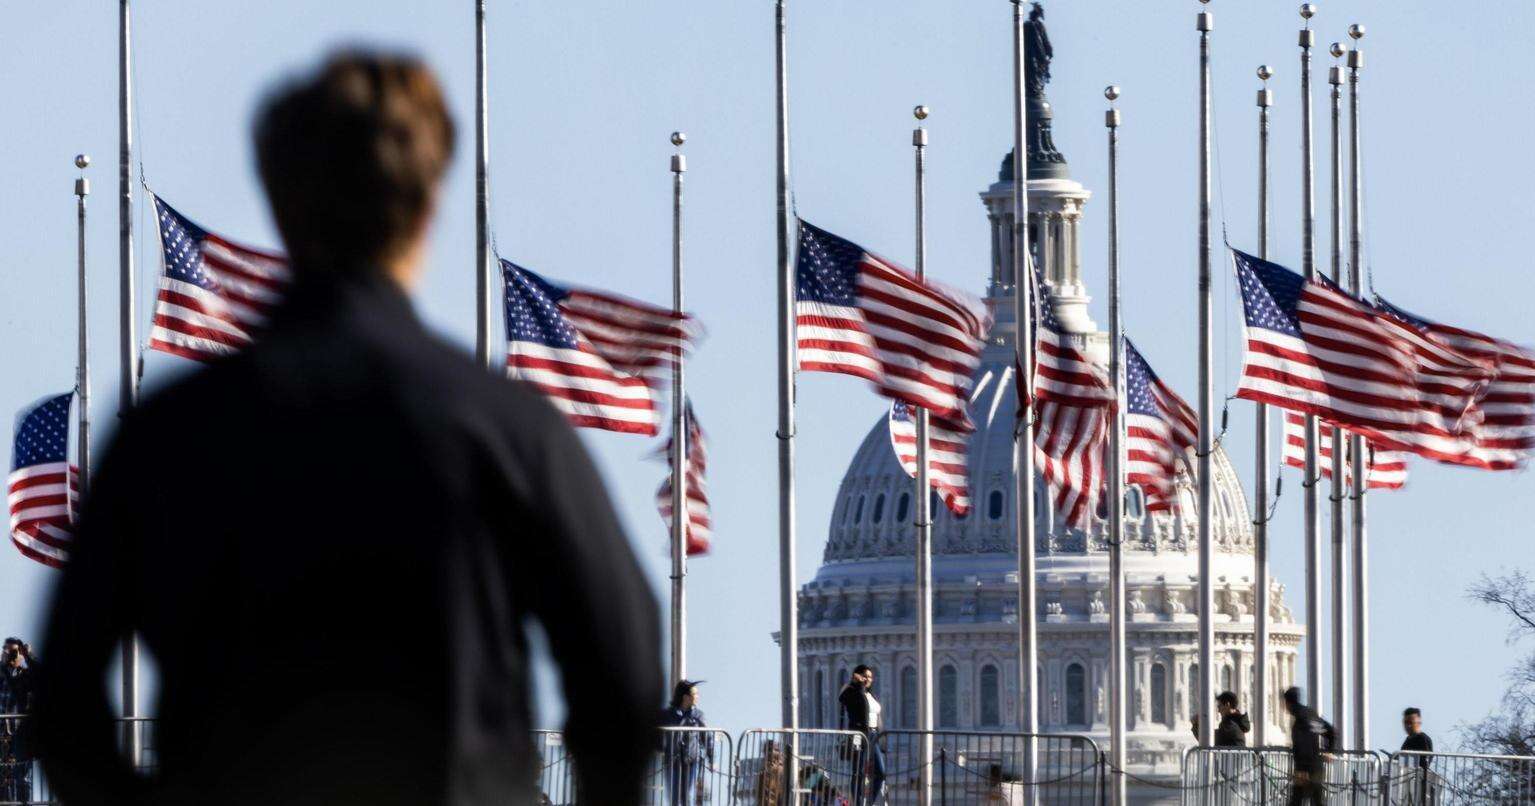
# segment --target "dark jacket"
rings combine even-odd
[[[1213,747],[1246,747],[1246,735],[1252,728],[1247,714],[1239,713],[1223,715],[1214,732],[1213,741]],[[1192,731],[1197,740],[1199,736],[1199,716],[1195,715],[1193,723]]]
[[[592,802],[627,803],[639,798],[663,686],[657,606],[588,455],[573,430],[536,391],[487,371],[424,329],[398,287],[382,278],[297,285],[258,345],[198,371],[142,404],[120,428],[95,477],[70,562],[56,588],[43,653],[49,656],[36,709],[44,770],[60,799],[76,806],[112,803],[189,804],[441,804],[455,806],[532,802],[535,771],[526,626],[536,620],[547,633],[569,699],[565,743],[577,759],[578,785]],[[103,679],[121,635],[136,630],[159,668],[158,784],[146,791],[119,763]]]
[[[677,760],[695,762],[705,759],[714,760],[714,733],[707,731],[662,731],[659,738],[659,747],[668,763]],[[695,728],[701,729],[706,727],[704,712],[697,708],[670,707],[661,712],[660,727]]]
[[[869,709],[864,687],[849,683],[843,687],[838,698],[842,709],[841,724],[843,729],[869,733]]]
[[[1291,741],[1295,770],[1318,775],[1323,771],[1323,763],[1322,754],[1331,751],[1335,745],[1335,736],[1333,726],[1321,717],[1309,706],[1299,705],[1291,712],[1293,719],[1291,731]]]

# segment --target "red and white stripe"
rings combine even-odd
[[[1148,512],[1170,511],[1176,501],[1175,484],[1177,459],[1185,456],[1196,447],[1198,439],[1198,420],[1196,412],[1158,377],[1152,375],[1149,385],[1153,402],[1160,411],[1160,416],[1145,414],[1126,408],[1125,472],[1126,482],[1141,487]],[[1127,353],[1136,349],[1126,340]]]
[[[1051,504],[1058,518],[1068,526],[1086,530],[1095,514],[1105,477],[1105,450],[1110,422],[1110,410],[1105,407],[1074,406],[1041,399],[1036,406],[1035,454],[1040,473],[1051,493]]]
[[[687,556],[707,554],[712,542],[712,522],[706,482],[707,460],[707,447],[703,432],[689,404],[685,414],[687,426],[685,494],[688,518],[685,530]],[[672,528],[674,510],[672,476],[669,472],[657,492],[657,507],[668,529]],[[664,448],[670,470],[673,442],[669,437]]]
[[[212,290],[161,275],[148,346],[154,349],[198,361],[206,361],[242,350],[264,326],[272,310],[280,301],[292,278],[285,256],[243,246],[210,233],[201,245],[205,273],[215,280],[217,287]]]
[[[616,370],[583,336],[577,349],[550,347],[526,341],[512,340],[507,342],[507,373],[509,377],[529,382],[538,388],[573,426],[652,436],[659,433],[659,416],[650,386],[645,378]]]
[[[696,322],[688,315],[618,296],[584,289],[573,289],[558,304],[567,321],[577,329],[594,350],[618,370],[633,375],[643,375],[659,367],[673,366],[677,356],[689,352],[700,334]]]
[[[968,482],[968,467],[967,446],[969,435],[965,429],[945,419],[929,416],[929,442],[927,455],[930,487],[939,492],[946,507],[961,518],[970,511],[971,497]],[[895,402],[887,419],[892,448],[901,467],[909,477],[916,479],[918,469],[915,407],[907,403]]]
[[[22,555],[49,566],[61,567],[67,563],[74,538],[76,513],[78,506],[78,468],[66,462],[57,462],[30,466],[13,471],[8,478],[8,499],[11,539]]]
[[[1369,489],[1390,490],[1401,489],[1407,481],[1407,454],[1399,451],[1379,450],[1367,442],[1367,476]],[[1285,465],[1305,470],[1305,416],[1299,413],[1286,411],[1284,415],[1283,432],[1284,440],[1282,453]],[[1332,441],[1333,427],[1329,423],[1318,421],[1318,465],[1322,478],[1332,480]],[[1353,486],[1351,454],[1349,450],[1348,434],[1345,430],[1345,484]]]

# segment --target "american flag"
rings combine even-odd
[[[1185,455],[1198,444],[1198,421],[1196,413],[1159,378],[1133,344],[1125,339],[1126,405],[1126,483],[1140,486],[1145,497],[1147,511],[1168,511],[1176,500],[1174,484],[1177,458]]]
[[[206,361],[244,349],[261,330],[272,308],[279,302],[291,276],[284,256],[235,244],[191,222],[159,198],[151,195],[158,219],[163,265],[150,335],[150,348],[199,361]]]
[[[968,425],[966,402],[990,320],[982,302],[970,296],[915,277],[911,272],[829,232],[801,220],[798,257],[796,317],[800,370],[850,374],[875,382],[882,394]]]
[[[540,389],[573,425],[621,432],[657,435],[660,420],[647,374],[689,347],[695,333],[691,319],[673,311],[599,292],[561,287],[509,261],[502,260],[506,305],[507,365],[509,377],[528,381]]]
[[[78,488],[77,469],[69,461],[70,410],[73,392],[44,399],[23,410],[17,419],[11,472],[8,478],[8,498],[12,541],[23,556],[53,567],[61,567],[67,562],[74,535],[74,513]]]
[[[939,492],[946,507],[961,518],[968,513],[971,503],[967,467],[968,431],[938,417],[930,416],[928,461],[930,486]],[[908,476],[915,478],[918,470],[917,457],[916,408],[907,403],[894,402],[888,416],[888,429],[893,450],[899,463]]]
[[[1378,450],[1366,440],[1368,489],[1387,490],[1402,489],[1407,481],[1407,455],[1398,451]],[[1287,465],[1304,471],[1305,465],[1305,419],[1303,414],[1286,411],[1283,426],[1283,461]],[[1322,477],[1331,480],[1332,439],[1333,427],[1329,423],[1319,422],[1318,463]],[[1353,482],[1350,446],[1345,431],[1345,484],[1352,486]]]
[[[1052,495],[1055,511],[1066,525],[1086,529],[1096,508],[1104,480],[1104,449],[1110,425],[1110,414],[1115,404],[1114,388],[1104,369],[1091,361],[1057,319],[1048,287],[1034,272],[1035,298],[1040,301],[1035,310],[1035,367],[1034,393],[1036,461]]]
[[[707,447],[704,435],[695,415],[690,401],[687,402],[684,414],[687,432],[685,469],[688,522],[685,528],[687,556],[706,554],[710,550],[712,535],[712,522],[706,482],[707,460]],[[669,472],[657,492],[657,507],[669,530],[672,526],[673,504],[672,476]],[[674,439],[669,438],[663,448],[670,470]]]
[[[1377,296],[1375,304],[1390,317],[1399,321],[1430,339],[1490,367],[1492,374],[1482,394],[1476,402],[1468,438],[1474,443],[1470,455],[1488,469],[1513,469],[1523,467],[1535,449],[1535,351],[1476,332],[1442,324],[1407,312]]]
[[[1326,280],[1308,281],[1287,268],[1232,250],[1243,296],[1247,343],[1239,397],[1321,417],[1362,435],[1379,448],[1402,451],[1451,464],[1477,464],[1469,441],[1461,435],[1469,423],[1475,401],[1491,373],[1487,367],[1457,351],[1429,341],[1377,309],[1348,295]]]

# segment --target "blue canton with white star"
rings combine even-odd
[[[1161,417],[1161,412],[1156,403],[1152,391],[1152,385],[1157,379],[1155,374],[1139,352],[1127,339],[1125,345],[1125,357],[1127,412],[1133,414],[1140,414]]]
[[[17,426],[14,445],[12,470],[40,465],[65,462],[68,454],[69,416],[73,392],[46,399],[22,415]]]
[[[166,277],[195,285],[210,291],[216,291],[219,287],[218,280],[209,273],[203,260],[203,243],[208,236],[208,232],[187,219],[157,197],[152,196],[157,213]]]
[[[506,328],[508,340],[534,343],[553,348],[578,349],[579,337],[577,329],[568,322],[558,307],[558,303],[569,295],[569,291],[550,282],[530,271],[503,259],[501,263],[503,271],[506,302]]]
[[[1299,299],[1306,282],[1301,275],[1278,265],[1233,249],[1237,276],[1241,287],[1246,324],[1300,338],[1301,334],[1297,312]]]
[[[867,253],[864,249],[849,241],[800,220],[800,239],[796,269],[798,301],[851,307],[856,305],[859,264]]]

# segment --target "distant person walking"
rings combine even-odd
[[[1293,776],[1289,800],[1289,805],[1308,804],[1323,806],[1326,800],[1324,782],[1326,753],[1334,748],[1336,736],[1332,725],[1322,718],[1311,708],[1301,703],[1301,689],[1292,686],[1284,692],[1283,697],[1287,709],[1292,718],[1291,739],[1293,762]]]
[[[660,738],[668,806],[687,806],[691,794],[697,789],[702,768],[714,761],[714,747],[713,736],[706,732],[688,730],[662,731]],[[699,698],[698,685],[704,681],[681,680],[675,685],[671,701],[661,718],[661,728],[706,728],[704,713],[698,707]]]
[[[860,664],[853,671],[848,682],[839,693],[843,729],[861,732],[865,738],[862,755],[863,762],[854,771],[852,786],[852,806],[863,806],[879,802],[885,781],[884,759],[878,744],[882,707],[873,692],[875,673],[869,666]],[[864,779],[866,775],[868,780],[866,793]]]
[[[1237,695],[1231,691],[1224,691],[1216,698],[1216,709],[1220,720],[1214,732],[1213,747],[1245,747],[1247,734],[1252,727],[1248,716],[1240,711]],[[1199,714],[1192,718],[1192,730],[1197,740],[1199,736]]]
[[[1433,743],[1431,737],[1422,730],[1422,722],[1421,709],[1414,707],[1408,707],[1403,711],[1402,720],[1404,731],[1407,734],[1399,750],[1426,754],[1433,752]],[[1428,803],[1432,785],[1430,773],[1432,755],[1416,756],[1416,789],[1420,803]]]
[[[346,52],[277,90],[255,117],[256,164],[290,260],[293,280],[257,342],[158,392],[125,418],[94,479],[72,554],[52,601],[37,712],[40,759],[59,800],[72,806],[107,804],[470,806],[536,801],[527,629],[535,621],[546,631],[570,709],[564,734],[583,803],[635,804],[653,757],[656,699],[664,692],[657,607],[596,470],[573,430],[539,392],[489,371],[421,324],[407,293],[423,279],[431,226],[456,138],[445,97],[432,72],[410,56]],[[135,777],[120,758],[103,678],[121,638],[136,632],[159,668],[156,781]]]
[[[31,802],[32,766],[31,727],[25,717],[32,711],[36,661],[33,657],[29,645],[19,638],[7,637],[0,652],[0,714],[19,717],[0,720],[0,801],[25,804]]]

